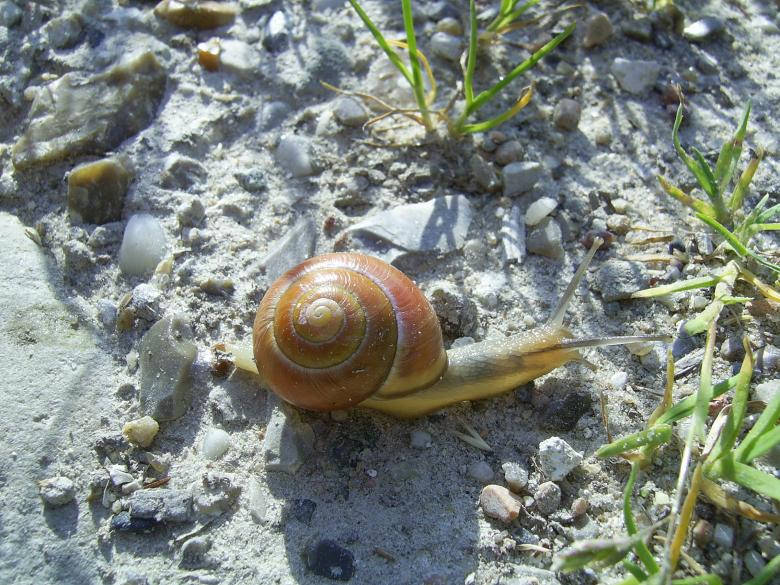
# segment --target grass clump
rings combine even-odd
[[[763,156],[763,150],[751,150],[748,164],[736,180],[736,170],[742,151],[751,106],[748,102],[740,123],[733,136],[722,145],[714,168],[705,160],[704,155],[695,147],[691,149],[693,155],[689,155],[681,145],[678,132],[683,119],[682,99],[677,111],[672,134],[675,150],[696,179],[706,198],[692,196],[659,174],[658,180],[665,192],[691,209],[699,220],[709,226],[722,241],[710,258],[726,259],[725,266],[712,269],[708,275],[639,291],[633,294],[632,298],[651,298],[689,290],[715,287],[713,299],[698,315],[685,324],[685,330],[690,336],[704,332],[717,318],[724,306],[750,301],[752,297],[734,296],[733,289],[737,279],[747,282],[760,294],[771,301],[780,302],[780,291],[765,283],[750,269],[751,265],[768,272],[776,282],[780,276],[780,265],[770,261],[751,247],[751,239],[760,232],[780,229],[780,223],[774,221],[780,214],[780,203],[768,208],[769,194],[765,195],[751,210],[742,209],[751,182]]]
[[[349,0],[351,5],[392,63],[407,81],[413,93],[417,106],[416,110],[404,110],[395,108],[372,96],[362,95],[379,103],[386,109],[385,113],[371,120],[369,124],[394,114],[401,114],[423,125],[429,133],[435,129],[434,119],[444,120],[451,136],[459,137],[466,134],[490,130],[514,116],[528,104],[534,91],[528,87],[513,105],[497,116],[476,121],[471,121],[481,108],[496,97],[511,83],[521,75],[532,68],[545,56],[571,35],[575,27],[573,23],[498,81],[485,90],[474,94],[474,74],[476,67],[479,42],[485,42],[520,26],[518,18],[540,0],[529,0],[518,7],[519,0],[501,0],[499,12],[481,36],[478,30],[474,0],[469,0],[469,40],[466,61],[463,73],[463,91],[464,105],[459,114],[453,118],[448,115],[453,103],[442,109],[434,109],[437,92],[435,77],[427,59],[418,47],[414,29],[411,0],[401,0],[406,41],[387,40],[364,10],[358,0]],[[408,67],[397,48],[406,51],[408,58]],[[428,83],[427,91],[423,71]]]

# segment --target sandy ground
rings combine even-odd
[[[637,1],[589,2],[559,18],[579,22],[575,35],[489,107],[486,115],[497,115],[533,79],[536,91],[530,106],[495,133],[451,140],[443,129],[428,137],[410,120],[394,116],[364,130],[359,107],[318,84],[320,80],[408,107],[410,96],[350,7],[335,1],[240,0],[234,22],[209,31],[174,26],[153,13],[154,3],[132,0],[0,1],[0,232],[1,236],[0,583],[328,583],[322,572],[335,565],[352,583],[436,584],[585,583],[618,581],[621,570],[556,575],[549,571],[553,554],[522,549],[529,543],[555,553],[578,539],[622,533],[621,493],[629,468],[619,460],[597,460],[591,454],[607,440],[598,401],[606,395],[611,433],[616,436],[641,429],[663,388],[663,347],[642,359],[621,347],[586,351],[587,364],[570,364],[498,399],[456,405],[420,419],[402,421],[363,409],[319,415],[284,406],[247,373],[217,370],[213,345],[222,342],[249,345],[256,306],[274,277],[296,260],[331,251],[363,251],[393,259],[434,301],[445,323],[445,343],[466,335],[478,340],[526,330],[545,321],[581,260],[588,233],[612,227],[615,239],[596,259],[566,318],[575,336],[672,333],[689,312],[690,295],[671,304],[603,299],[609,286],[597,275],[600,266],[635,253],[667,252],[668,241],[632,246],[652,229],[689,247],[701,225],[656,185],[659,172],[689,189],[694,184],[671,147],[670,84],[681,83],[690,102],[682,140],[711,154],[730,135],[748,98],[753,108],[747,143],[767,150],[748,200],[780,193],[776,115],[780,108],[780,22],[774,2],[678,2],[686,23],[713,16],[723,28],[695,43],[656,22],[645,41],[625,32],[646,15]],[[148,122],[107,146],[79,148],[78,139],[107,100],[99,92],[57,160],[21,163],[16,150],[53,81],[70,72],[92,76],[145,51],[151,52],[164,75],[164,90],[155,101],[153,84],[140,86],[141,100],[150,99]],[[151,447],[134,447],[121,437],[123,424],[142,416],[141,338],[159,318],[174,315],[187,318],[197,354],[191,368],[191,400],[181,418],[163,422]],[[119,155],[133,174],[118,217],[99,226],[69,214],[67,175],[78,165],[111,154]],[[689,548],[698,562],[734,584],[749,579],[748,555],[768,560],[778,535],[763,525],[731,518],[702,503],[696,515],[733,532],[733,544],[723,540]],[[516,206],[520,216],[541,196],[558,201],[552,218],[563,234],[561,259],[528,253],[521,262],[504,262],[504,226]],[[128,276],[119,268],[119,250],[127,220],[140,211],[159,219],[173,264],[166,276]],[[440,226],[433,241],[409,250],[347,229],[382,212],[422,202],[460,201],[454,216],[426,206],[411,212]],[[459,65],[430,50],[433,33],[447,16],[466,23],[465,2],[418,2],[418,39],[438,78],[440,106],[448,103],[460,78]],[[506,485],[503,466],[511,462],[529,471],[530,479],[519,495],[529,513],[509,525],[486,517],[478,499],[485,483]],[[527,46],[563,28],[553,20],[522,29],[488,50],[475,82],[481,89],[528,55]],[[672,447],[641,477],[635,506],[647,524],[668,512],[679,457]],[[547,516],[537,511],[547,477],[539,464],[539,442],[558,435],[585,458],[560,482],[561,500]],[[506,162],[540,163],[534,188],[510,197],[475,178],[474,155],[501,177]],[[170,498],[184,498],[178,517],[172,501],[153,507],[148,519],[129,518],[132,487],[161,477]],[[655,62],[658,78],[631,94],[611,73],[616,58]],[[365,8],[383,30],[401,38],[402,23],[398,3],[366,0]],[[595,47],[583,47],[589,15],[606,13],[614,32]],[[223,64],[210,72],[197,61],[197,45],[216,38],[223,42]],[[62,506],[41,501],[38,481],[67,477]],[[213,461],[203,453],[204,440],[215,428],[227,432],[230,448]],[[582,108],[573,130],[557,127],[555,109],[566,97]],[[777,344],[777,324],[758,320],[748,330],[752,341]],[[493,451],[481,451],[455,436],[465,423],[476,429]],[[106,135],[131,124],[136,104],[114,113]],[[663,278],[667,267],[647,264],[629,286]],[[131,291],[135,313],[129,328],[117,327]],[[678,381],[679,396],[696,388],[696,372]],[[731,372],[729,360],[719,354],[715,372],[720,380]],[[574,519],[570,508],[578,497],[588,500],[588,511]],[[777,240],[765,238],[757,247],[777,250]],[[528,227],[529,251],[541,237]],[[717,345],[739,330],[723,328]],[[272,441],[281,440],[281,464]]]

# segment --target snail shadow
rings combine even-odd
[[[428,450],[413,449],[408,438],[414,430],[436,429],[435,418],[404,422],[366,411],[349,411],[346,421],[336,423],[327,415],[302,415],[315,430],[317,440],[314,453],[295,475],[277,472],[266,472],[265,483],[270,495],[264,522],[278,526],[283,535],[290,575],[299,583],[333,582],[323,577],[339,573],[345,576],[354,571],[353,582],[389,582],[401,584],[438,583],[461,583],[478,565],[477,550],[480,530],[475,505],[481,486],[464,478],[451,464],[454,455],[444,452],[452,448],[463,449],[449,440],[443,442],[444,451],[439,449],[435,438]]]

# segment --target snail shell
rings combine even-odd
[[[352,407],[370,397],[382,399],[406,395],[431,385],[439,380],[448,366],[438,319],[430,304],[413,282],[400,271],[378,259],[355,253],[336,253],[315,257],[293,268],[273,283],[260,304],[253,326],[253,353],[260,376],[273,391],[292,404],[311,410],[332,410]]]

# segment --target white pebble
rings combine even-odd
[[[539,461],[541,470],[545,473],[545,475],[554,481],[558,481],[564,478],[568,473],[582,462],[583,456],[562,439],[558,437],[551,437],[539,443]]]
[[[483,461],[476,461],[469,465],[468,470],[469,476],[478,481],[485,484],[489,483],[493,478],[494,473],[489,464]]]
[[[554,210],[558,206],[558,202],[554,199],[550,197],[541,197],[541,198],[533,202],[528,208],[525,215],[525,223],[530,226],[533,226],[537,224]]]
[[[610,386],[617,390],[623,389],[626,385],[628,381],[628,374],[623,371],[619,371],[612,375],[609,381]]]
[[[230,437],[228,433],[221,429],[211,428],[207,433],[203,441],[202,450],[202,454],[206,459],[213,460],[219,459],[229,448],[231,444]]]
[[[125,229],[119,253],[119,267],[124,274],[132,276],[142,276],[150,274],[154,270],[165,255],[167,248],[165,232],[157,219],[146,213],[132,215]]]
[[[41,497],[45,504],[52,507],[65,505],[74,499],[76,490],[74,482],[68,478],[63,476],[58,476],[39,481],[39,492]]]
[[[135,445],[145,448],[150,446],[159,430],[159,424],[151,416],[145,416],[141,418],[129,421],[123,426],[122,432],[129,442]]]
[[[300,136],[290,135],[282,138],[277,149],[276,154],[277,161],[281,166],[295,177],[301,177],[313,174],[314,169],[310,155],[310,144],[308,140]]]

